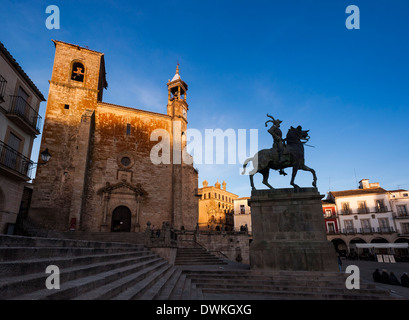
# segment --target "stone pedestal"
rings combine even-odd
[[[281,270],[326,271],[338,271],[336,252],[333,245],[326,237],[321,200],[323,196],[314,188],[302,188],[296,194],[292,188],[287,189],[259,190],[253,190],[249,203],[251,210],[253,240],[250,246],[250,264],[252,269]]]

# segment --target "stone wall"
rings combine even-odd
[[[246,264],[250,264],[249,257],[249,246],[250,238],[247,234],[234,232],[201,232],[196,235],[196,242],[205,248],[210,252],[222,258]]]

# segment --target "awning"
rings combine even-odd
[[[350,245],[351,247],[362,248],[407,248],[409,247],[409,243],[366,243],[356,243]]]

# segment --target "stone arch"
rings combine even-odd
[[[386,238],[380,237],[376,237],[374,238],[369,242],[372,243],[388,243],[390,242],[385,239]]]
[[[365,240],[359,237],[354,237],[356,238],[352,238],[349,242],[349,244],[358,243],[367,243]]]
[[[71,77],[70,75],[71,80],[77,81],[80,82],[84,82],[85,72],[85,68],[83,63],[79,61],[74,60],[72,63],[71,68]]]
[[[132,217],[131,210],[126,206],[122,205],[115,208],[112,213],[111,231],[114,232],[130,232],[131,230],[131,223]]]

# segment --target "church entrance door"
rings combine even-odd
[[[111,230],[113,232],[130,232],[131,226],[131,213],[130,209],[125,206],[119,206],[113,211],[112,215]]]

